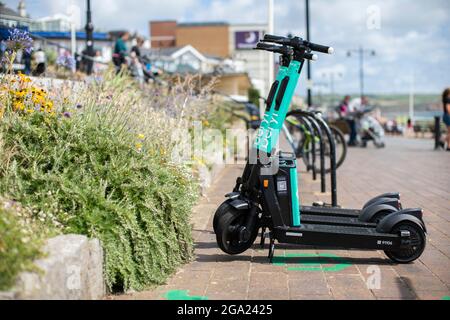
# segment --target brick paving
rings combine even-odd
[[[450,153],[432,151],[433,145],[432,140],[408,140],[401,138],[388,138],[386,149],[377,150],[371,146],[367,149],[350,149],[346,162],[338,172],[338,202],[345,207],[361,207],[366,200],[381,193],[398,190],[402,195],[402,202],[405,207],[421,207],[425,210],[424,218],[428,229],[427,248],[420,259],[409,265],[398,265],[391,262],[382,252],[374,251],[331,249],[278,245],[275,254],[278,258],[272,265],[267,260],[267,249],[261,250],[257,245],[240,256],[228,256],[217,248],[212,226],[212,217],[217,207],[224,199],[223,195],[231,190],[237,176],[242,173],[243,166],[227,166],[218,179],[195,209],[192,219],[196,244],[196,260],[183,267],[164,285],[149,291],[113,297],[119,299],[165,299],[168,295],[176,293],[187,299],[230,299],[234,300],[257,299],[449,299],[450,293]],[[305,173],[299,168],[301,173],[300,186],[302,203],[309,204],[315,201],[329,201],[329,195],[320,194],[320,181],[312,181],[310,174]],[[373,275],[381,274],[379,284]]]

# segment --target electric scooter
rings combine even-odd
[[[222,211],[218,218],[216,229],[216,237],[219,247],[227,254],[240,254],[252,246],[258,234],[259,228],[268,228],[270,241],[269,258],[272,262],[275,248],[275,242],[321,246],[384,250],[388,257],[399,263],[406,263],[416,260],[425,250],[426,228],[422,218],[422,209],[401,210],[383,217],[378,223],[342,223],[342,225],[323,220],[350,220],[342,217],[320,216],[315,221],[304,221],[303,208],[299,203],[296,158],[294,154],[280,152],[277,155],[274,151],[303,66],[306,59],[314,60],[318,57],[310,52],[333,53],[332,48],[311,43],[298,37],[288,38],[266,35],[263,41],[273,43],[272,47],[265,43],[257,45],[259,49],[282,54],[282,69],[273,86],[269,97],[265,116],[257,135],[253,150],[255,156],[250,157],[242,177],[238,179],[234,192],[228,195],[229,199],[221,205]]]
[[[323,136],[326,136],[328,141],[330,150],[331,204],[315,203],[311,206],[302,206],[303,217],[303,221],[318,224],[346,225],[360,227],[370,227],[374,228],[381,219],[388,215],[402,210],[399,193],[388,193],[380,195],[366,202],[361,209],[344,209],[339,206],[337,202],[336,161],[336,156],[335,145],[332,133],[328,125],[321,116],[321,114],[316,112],[308,112],[300,110],[294,110],[287,114],[299,117],[304,122],[308,130],[315,140],[315,133],[319,136],[321,156],[321,168],[325,168],[323,150],[325,149]],[[276,47],[263,43],[259,43],[256,49],[269,51],[281,54],[280,65],[280,71],[266,101],[267,105],[266,113],[262,122],[260,132],[270,127],[271,117],[275,111],[271,108],[280,85],[280,80],[285,76],[290,63],[293,52],[289,47]],[[224,213],[228,211],[230,203],[240,196],[239,190],[242,184],[242,178],[238,178],[233,192],[227,195],[228,200],[223,203],[217,210],[214,216],[213,223],[214,232],[216,231],[219,219]],[[323,193],[326,189],[325,182],[325,171],[321,169],[321,187]],[[247,166],[243,176],[245,177],[249,174],[250,166]],[[314,59],[313,54],[307,53],[307,57]],[[408,209],[416,214],[417,209]],[[313,178],[315,179],[316,173],[313,169]],[[314,156],[311,162],[315,162]],[[280,131],[286,126],[283,125]]]

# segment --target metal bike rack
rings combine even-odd
[[[323,118],[314,113],[300,110],[294,110],[289,113],[289,115],[298,115],[305,118],[312,119],[317,123],[318,123],[318,127],[321,127],[320,135],[321,139],[321,149],[324,150],[323,135],[324,132],[329,141],[330,151],[330,166],[331,170],[330,174],[331,180],[331,193],[332,207],[338,207],[337,194],[337,185],[336,162],[336,147],[334,139],[331,131],[328,125]],[[321,177],[324,182],[325,180],[325,162],[324,155],[325,154],[321,153]]]

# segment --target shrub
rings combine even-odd
[[[198,194],[197,182],[193,177],[191,168],[180,164],[171,163],[170,154],[177,142],[170,139],[173,129],[186,128],[190,119],[208,119],[212,109],[204,95],[192,95],[183,82],[170,93],[164,92],[157,88],[150,92],[142,93],[125,77],[107,75],[102,83],[93,83],[89,87],[68,89],[72,102],[65,101],[63,109],[51,113],[39,111],[28,113],[8,107],[0,123],[0,194],[6,194],[33,210],[35,219],[45,220],[46,224],[62,233],[77,233],[99,238],[105,250],[105,272],[108,286],[112,291],[141,290],[155,284],[162,284],[179,265],[188,261],[192,256],[192,240],[189,216]],[[64,90],[60,89],[56,92],[62,97]]]
[[[34,259],[38,258],[41,254],[39,250],[42,243],[40,235],[35,225],[31,220],[27,219],[27,213],[22,209],[15,206],[11,202],[0,199],[0,290],[6,290],[13,286],[17,276],[20,272],[34,269],[32,263]]]

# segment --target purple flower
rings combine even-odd
[[[6,43],[8,49],[12,51],[15,51],[22,50],[30,55],[33,49],[33,40],[30,36],[29,32],[27,31],[15,28],[11,30],[8,31],[10,35]]]
[[[63,115],[65,118],[71,118],[71,113],[69,112],[64,112]]]
[[[61,55],[57,58],[56,65],[57,63],[57,65],[65,68],[71,70],[75,67],[76,62],[74,58],[70,55],[66,53]]]

